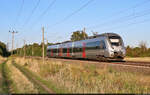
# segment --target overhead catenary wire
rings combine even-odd
[[[116,13],[111,15],[111,17],[109,17],[110,19],[112,17],[121,14],[130,10],[139,7],[147,3],[150,2],[150,0],[145,0],[141,2],[136,4],[126,9],[125,9],[118,12],[115,12]],[[47,28],[52,27],[52,26],[55,26],[64,22],[63,21],[67,20],[67,17],[69,17],[72,16],[73,13],[67,16],[62,20],[54,24],[54,25],[48,26]],[[88,29],[93,28],[93,27],[86,27],[86,29],[88,30]],[[94,26],[94,28],[102,25],[102,24]],[[130,15],[125,17],[132,17],[133,15]],[[106,23],[104,21],[103,25],[110,22],[106,22]],[[86,5],[89,4],[89,2],[91,2],[91,1],[87,2],[87,4],[84,5]],[[115,20],[112,20],[115,21]],[[69,19],[69,18],[68,18]],[[121,18],[120,18],[121,19]]]
[[[150,9],[140,12],[137,13],[133,16],[131,18],[125,19],[121,21],[117,22],[118,23],[125,22],[138,18],[145,16],[150,15]],[[110,28],[106,28],[100,31],[113,30],[111,29],[116,29],[120,28],[120,23],[119,26],[114,27]],[[138,22],[135,22],[126,24],[127,25],[137,24],[136,23]],[[141,23],[142,21],[142,23],[145,22],[147,22],[145,21],[150,19],[147,19],[139,22],[137,23]],[[110,24],[113,26],[114,26],[114,24]],[[116,22],[111,22],[114,23]]]
[[[36,21],[32,24],[31,28],[33,28],[38,22],[39,24],[39,19],[42,19],[45,14],[49,11],[54,4],[55,4],[56,0],[52,0],[54,1],[50,2],[48,6],[41,14],[37,19],[38,20],[34,20]]]
[[[128,21],[136,18],[144,16],[150,14],[150,9],[148,9],[143,11],[142,11],[134,13],[135,14],[131,14],[126,16],[124,16],[114,20],[103,23],[100,24],[96,26],[92,27],[88,27],[87,29],[96,28],[101,28],[103,26],[111,24],[113,25],[119,23]]]
[[[24,4],[24,0],[22,0],[22,3],[20,7],[17,15],[16,18],[14,26],[14,28],[16,24],[17,26],[17,24],[22,12]]]
[[[144,20],[136,22],[129,23],[125,25],[114,27],[106,30],[104,30],[108,32],[109,30],[109,32],[113,30],[118,30],[119,29],[128,27],[134,25],[143,23],[148,22],[150,21],[150,19],[144,19]]]
[[[27,23],[28,25],[28,23],[30,20],[32,16],[38,7],[40,3],[41,0],[38,0],[35,6],[32,10],[30,14],[23,25],[23,28]]]
[[[100,25],[102,26],[97,27],[99,28],[107,24],[109,24],[113,25],[119,23],[126,22],[137,18],[145,16],[150,14],[150,9],[148,9],[143,11],[137,12],[133,15],[134,14],[132,14],[125,16],[113,21],[108,23],[104,23]],[[104,29],[107,30],[109,28]],[[56,32],[55,31],[55,33],[56,33]]]
[[[74,15],[78,13],[80,11],[86,7],[95,0],[90,0],[84,4],[76,10],[74,11],[70,14],[65,17],[60,21],[59,21],[52,25],[47,27],[48,28],[52,26],[52,27],[62,23],[69,19]]]
[[[111,15],[109,17],[105,17],[105,19],[108,18],[106,19],[111,19],[111,18],[119,15],[126,12],[130,11],[130,10],[141,6],[145,4],[150,2],[150,0],[144,0],[144,1],[134,5],[134,6],[128,8],[117,12],[115,12]],[[106,22],[99,24],[88,27],[86,28],[89,29],[96,28],[108,23],[112,22],[110,21],[106,21]],[[134,14],[133,13],[133,15],[134,15]],[[114,21],[114,20],[113,19],[113,21]]]
[[[126,21],[132,20],[137,18],[142,17],[146,15],[149,15],[150,13],[150,9],[146,10],[143,11],[139,12],[138,12],[133,15],[134,14],[131,14],[127,16],[122,17],[116,20],[114,20],[111,22],[109,22],[101,24],[101,26],[97,27],[94,28],[99,28],[105,25],[111,24],[112,25],[123,22],[128,22]]]
[[[150,2],[150,0],[144,0],[144,1],[136,4],[128,8],[117,12],[112,15],[112,16],[110,17],[115,16],[128,11],[135,8],[139,7],[149,2]]]

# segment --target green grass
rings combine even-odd
[[[3,87],[3,91],[6,93],[10,93],[10,86],[12,82],[10,79],[10,75],[9,70],[6,64],[6,62],[5,62],[1,64],[2,66],[2,76],[3,80],[2,78],[3,82],[2,87]]]
[[[35,78],[46,86],[51,89],[56,93],[63,93],[68,92],[63,89],[57,88],[56,85],[49,81],[47,81],[43,79],[28,69],[24,67],[19,65],[20,64],[16,64],[14,61],[13,64],[15,66],[23,73],[33,82],[38,86],[37,83],[34,82],[31,77],[35,77]],[[39,87],[37,88],[41,91],[39,92],[46,93],[47,93],[43,88]]]
[[[43,80],[43,79],[36,75],[33,76],[37,78],[35,79],[37,79],[44,84],[49,88],[51,89],[58,94],[63,93],[68,93],[70,92],[65,89],[63,88],[59,88],[57,87],[59,86],[54,83],[50,81]]]
[[[20,70],[33,84],[34,82],[35,87],[38,89],[39,93],[48,93],[45,89],[38,85],[39,84],[35,81],[34,80],[32,77],[33,77],[32,73],[31,75],[30,72],[21,66],[17,64],[13,61],[14,62],[12,62],[14,66]]]
[[[0,93],[11,93],[17,91],[16,87],[11,78],[11,72],[6,63],[7,63],[8,60],[6,60],[6,61],[1,64],[0,63],[0,68],[2,76],[2,81],[1,82],[2,88],[2,92]]]
[[[146,86],[141,82],[141,85],[138,79],[141,78],[131,73],[123,72],[119,72],[114,69],[110,67],[105,67],[107,68],[100,69],[92,65],[87,66],[89,67],[85,67],[82,65],[78,66],[76,65],[72,65],[71,67],[64,69],[66,70],[60,71],[62,74],[63,75],[58,75],[58,77],[56,73],[55,77],[56,76],[55,78],[59,80],[61,79],[60,85],[64,85],[63,86],[68,88],[69,89],[71,87],[75,89],[69,90],[73,93],[109,93],[146,93],[150,92],[150,87]],[[67,85],[71,85],[69,87],[65,86]],[[67,84],[70,82],[72,84]],[[52,75],[51,77],[53,77]]]
[[[0,82],[0,93],[3,93],[3,88],[2,90],[3,85],[1,84],[3,84],[2,75],[2,63],[0,63],[0,73],[1,77]]]
[[[57,92],[60,93],[149,93],[150,91],[150,76],[143,75],[137,74],[133,74],[135,73],[128,71],[130,72],[122,71],[120,72],[114,68],[106,65],[101,67],[93,64],[66,64],[62,62],[58,61],[47,61],[46,64],[43,64],[39,62],[42,60],[38,60],[38,62],[34,61],[37,59],[32,59],[34,60],[30,60],[28,65],[23,68],[25,68],[30,71],[31,70],[30,74],[34,74],[32,75],[38,78],[35,79],[37,79],[57,93]],[[64,89],[58,89],[58,87],[64,87]],[[120,69],[123,67],[119,67]],[[56,90],[55,88],[56,86]]]

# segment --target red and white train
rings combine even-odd
[[[114,33],[105,33],[100,35],[88,37],[87,39],[78,41],[68,41],[60,43],[55,44],[53,45],[49,45],[47,48],[47,55],[48,57],[52,57],[73,58],[81,58],[88,59],[105,60],[113,60],[111,59],[119,60],[123,60],[124,56],[125,58],[126,50],[122,39],[118,34]]]

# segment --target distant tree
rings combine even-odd
[[[71,36],[71,41],[76,41],[86,39],[88,36],[85,32],[81,31],[77,31],[73,32],[73,34]]]
[[[3,52],[1,48],[0,49],[0,55],[3,55]]]
[[[48,43],[48,45],[53,45],[55,43]]]
[[[139,47],[141,48],[141,52],[143,53],[146,52],[147,48],[147,46],[146,42],[142,41],[139,43]]]
[[[42,56],[42,43],[38,44],[39,43],[32,43],[34,44],[27,45],[22,47],[23,48],[19,48],[15,50],[14,49],[15,54],[19,56],[24,56],[24,48],[25,46],[26,52],[25,51],[27,57],[28,56]],[[45,44],[45,50],[44,53],[45,51],[45,55],[46,57],[47,44]],[[49,43],[50,45],[53,43]],[[18,55],[17,53],[18,50]]]
[[[35,47],[40,45],[38,43],[34,43],[33,46]]]
[[[138,46],[139,47],[130,48],[132,47],[128,46],[126,48],[126,55],[132,57],[149,57],[150,55],[150,48],[148,48],[146,43],[147,42],[141,41]]]
[[[10,55],[10,54],[7,50],[5,43],[1,42],[0,43],[0,55],[5,57]]]
[[[126,54],[127,56],[131,56],[132,54],[132,48],[128,45],[126,48]]]

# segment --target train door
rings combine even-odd
[[[106,45],[104,41],[100,41],[100,48],[99,46],[100,50],[100,55],[101,57],[105,57],[105,55]]]
[[[75,52],[74,47],[75,45],[73,41],[72,44],[72,45],[70,49],[71,49],[71,53],[70,51],[71,57],[75,57],[74,50]]]
[[[59,54],[59,45],[57,45],[57,51],[56,55],[58,58]]]
[[[95,59],[97,54],[98,56],[99,54],[99,50],[100,42],[98,41],[89,41],[91,42],[87,42],[86,45],[86,57],[89,59]]]
[[[63,51],[62,44],[59,48],[59,57],[62,57],[62,53]]]
[[[82,50],[82,58],[86,58],[86,43],[83,43]]]
[[[68,44],[67,47],[67,57],[70,57],[70,49]]]
[[[52,54],[50,54],[52,58],[53,56],[53,49],[49,50],[52,51],[50,53]]]

